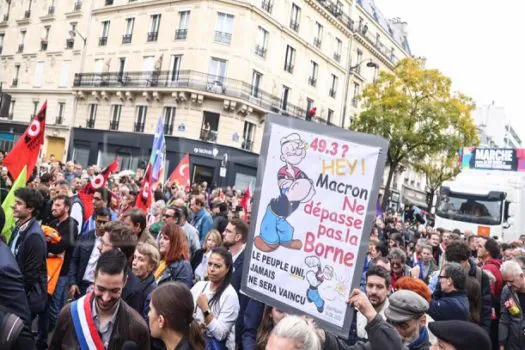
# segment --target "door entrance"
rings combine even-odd
[[[62,161],[63,159],[64,152],[65,148],[65,140],[64,138],[52,137],[48,137],[47,140],[47,144],[46,157],[49,158],[49,156],[53,154],[58,161]]]
[[[214,172],[215,169],[213,167],[198,165],[194,165],[193,168],[193,178],[192,183],[197,183],[199,184],[205,181],[207,182],[210,187],[213,184]]]

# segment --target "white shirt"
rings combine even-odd
[[[206,327],[206,334],[220,341],[227,339],[226,346],[228,350],[235,350],[235,325],[240,309],[237,293],[233,287],[229,285],[222,294],[219,300],[210,308],[214,318]],[[204,293],[210,301],[215,293],[210,289],[211,283],[206,281],[200,281],[195,284],[191,290],[195,306],[194,318],[199,323],[204,323],[204,316],[197,304],[197,299],[200,294]]]
[[[91,253],[83,278],[84,281],[94,282],[94,275],[95,269],[98,259],[100,255],[100,251],[98,247],[101,241],[101,237],[96,237],[95,242],[95,244]]]
[[[211,254],[211,250],[203,255],[201,263],[197,266],[194,273],[196,278],[199,280],[203,280],[206,274],[208,261]]]
[[[83,217],[82,207],[80,203],[74,203],[72,204],[70,216],[76,220],[77,221],[78,235],[82,234]]]

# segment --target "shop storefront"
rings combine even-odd
[[[258,154],[231,147],[201,141],[169,136],[166,136],[166,177],[170,174],[187,152],[190,156],[190,181],[199,183],[205,181],[210,185],[225,186],[235,186],[243,190],[250,183],[254,184],[257,170]],[[136,170],[139,165],[147,162],[150,156],[153,139],[153,135],[74,128],[71,135],[72,141],[70,145],[69,158],[74,160],[84,166],[95,164],[102,166],[109,164],[117,154],[120,158],[120,169]]]
[[[406,204],[412,204],[417,206],[422,209],[426,210],[428,206],[427,203],[427,193],[411,187],[403,185],[402,192],[403,202],[406,206]]]

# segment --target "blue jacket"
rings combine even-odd
[[[428,310],[427,314],[432,317],[435,321],[458,320],[469,321],[470,318],[469,303],[467,295],[465,291],[458,291],[447,293],[440,291],[435,291]]]
[[[213,220],[210,214],[203,208],[199,211],[199,212],[195,214],[192,221],[192,225],[197,229],[199,233],[199,238],[202,246],[206,235],[211,228],[212,230],[213,224]]]
[[[191,289],[193,285],[193,274],[191,266],[189,261],[184,260],[180,260],[171,263],[162,274],[158,280],[156,281],[158,285],[167,282],[179,282],[183,283]]]
[[[257,339],[257,332],[262,320],[263,315],[265,307],[265,304],[258,301],[254,299],[249,299],[247,303],[246,308],[244,312],[244,328],[242,334],[242,347],[240,348],[247,350],[256,349]]]

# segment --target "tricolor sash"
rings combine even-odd
[[[103,342],[94,323],[91,306],[91,301],[93,297],[93,293],[91,292],[71,303],[71,313],[75,331],[81,350],[105,350]]]

